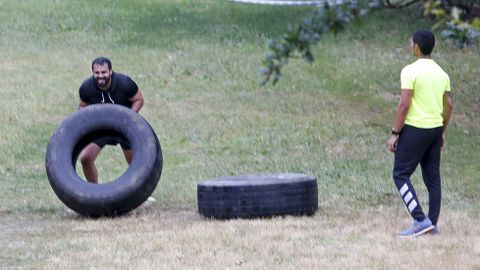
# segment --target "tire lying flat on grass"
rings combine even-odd
[[[316,178],[302,174],[270,174],[266,175],[255,175],[229,176],[203,181],[197,185],[198,212],[203,216],[222,219],[241,218],[267,217],[281,215],[313,215],[318,208],[318,194]]]
[[[69,115],[61,124],[51,137],[47,148],[45,161],[48,178],[55,193],[64,204],[79,214],[90,216],[112,216],[122,214],[134,209],[140,205],[152,194],[158,183],[162,172],[163,160],[160,144],[155,133],[146,120],[130,109],[119,105],[109,104],[100,104],[96,105],[90,105]],[[80,153],[87,144],[94,140],[106,136],[124,137],[131,146],[133,155],[131,163],[127,170],[118,178],[103,184],[93,184],[85,181],[76,174],[75,164]]]

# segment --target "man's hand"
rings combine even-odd
[[[387,144],[388,150],[391,152],[395,152],[397,148],[397,144],[399,137],[398,135],[393,135],[392,133],[392,135],[388,141]]]
[[[86,107],[88,104],[82,100],[80,98],[78,108],[79,109]]]

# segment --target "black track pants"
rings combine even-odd
[[[436,225],[439,217],[441,202],[440,155],[441,157],[442,131],[442,127],[430,129],[422,129],[405,125],[399,138],[395,155],[393,174],[393,178],[396,185],[409,212],[414,219],[421,221],[426,217],[420,205],[415,191],[410,179],[418,164],[421,166],[423,179],[429,194],[429,211],[428,216],[434,225]]]

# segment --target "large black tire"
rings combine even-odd
[[[163,157],[159,141],[154,131],[145,119],[130,109],[119,105],[109,104],[100,104],[96,105],[90,105],[69,115],[61,124],[51,137],[47,148],[45,160],[47,175],[53,190],[64,204],[79,214],[95,217],[120,215],[132,210],[139,206],[152,194],[158,183],[161,175],[163,164]],[[80,152],[90,142],[104,136],[124,137],[129,143],[132,149],[133,155],[131,163],[126,172],[118,178],[103,184],[94,184],[87,182],[78,176],[75,169],[75,165]]]
[[[313,215],[318,208],[318,194],[316,178],[302,174],[270,174],[268,175],[254,175],[232,176],[222,177],[201,182],[197,186],[198,211],[202,216],[221,219],[267,217],[282,215]]]

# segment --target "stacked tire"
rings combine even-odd
[[[52,188],[60,200],[67,206],[79,214],[95,217],[121,215],[138,207],[153,193],[159,181],[163,165],[163,158],[160,144],[154,131],[146,120],[132,110],[120,105],[108,104],[99,104],[88,106],[69,115],[60,125],[51,137],[47,148],[45,160],[47,175]],[[78,157],[83,148],[94,140],[104,137],[117,137],[126,139],[132,148],[133,156],[129,168],[119,177],[105,184],[92,184],[79,177],[76,172],[75,166]]]
[[[197,190],[198,210],[200,214],[206,217],[222,219],[266,217],[288,215],[314,215],[318,208],[318,191],[316,178],[303,174],[269,174],[267,175],[255,175],[229,176],[203,181],[197,185]]]

